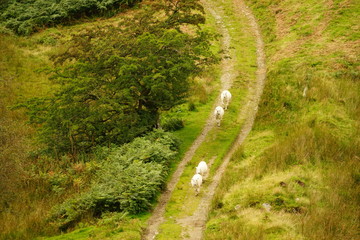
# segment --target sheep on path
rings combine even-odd
[[[217,106],[215,109],[214,114],[217,124],[217,126],[221,127],[220,126],[220,123],[222,119],[224,114],[224,110],[221,106]]]
[[[231,93],[227,90],[224,90],[221,94],[221,101],[223,106],[226,111],[227,109],[229,104],[232,97]]]
[[[192,187],[196,188],[195,189],[196,194],[197,196],[200,191],[200,188],[202,184],[202,177],[201,175],[197,173],[198,174],[196,174],[192,177],[191,182]]]
[[[196,168],[196,173],[202,175],[202,177],[206,177],[204,176],[206,175],[208,171],[208,167],[205,161],[201,161]]]

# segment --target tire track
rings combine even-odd
[[[213,116],[213,111],[211,110],[210,114],[204,127],[200,135],[199,135],[186,153],[176,169],[167,185],[166,190],[160,197],[157,205],[153,211],[151,216],[148,222],[148,225],[143,234],[142,240],[151,240],[155,238],[158,233],[158,229],[160,224],[164,222],[164,216],[165,210],[167,203],[170,199],[172,193],[184,170],[186,165],[193,157],[198,147],[202,144],[206,137],[208,133],[215,125],[215,120]],[[234,68],[234,60],[228,57],[227,57],[222,60],[221,65],[221,80],[220,78],[222,88],[220,92],[231,87],[233,79],[236,77],[232,72]],[[222,40],[222,49],[225,53],[229,52],[230,44],[230,35],[225,27],[221,17],[219,16],[216,20],[219,26],[219,30],[223,37]],[[220,104],[220,97],[218,97],[212,108],[213,109]]]
[[[232,155],[242,143],[250,131],[254,122],[257,111],[257,107],[262,93],[265,81],[266,73],[264,46],[259,29],[254,16],[242,0],[234,0],[233,2],[237,12],[246,16],[248,20],[256,40],[257,67],[255,83],[250,86],[249,91],[250,98],[246,105],[239,113],[246,119],[240,133],[237,137],[229,151],[225,156],[221,165],[217,170],[207,189],[204,193],[200,204],[194,215],[181,219],[176,221],[181,224],[185,230],[182,235],[184,239],[189,239],[193,240],[202,238],[203,231],[205,227],[207,216],[213,196],[229,161]],[[182,159],[167,186],[167,190],[159,197],[158,204],[154,210],[142,237],[143,240],[155,239],[160,224],[164,222],[164,215],[166,206],[177,183],[185,168],[186,164],[190,161],[210,130],[215,126],[215,121],[211,112],[201,133],[194,142]],[[220,32],[222,35],[222,44],[224,52],[229,53],[231,37],[226,27],[222,17],[216,12],[211,4],[209,0],[202,0],[201,2],[210,14],[214,16]],[[227,57],[222,60],[221,69],[222,73],[221,76],[222,90],[230,88],[233,80],[236,76],[234,73],[235,64],[233,59]],[[219,97],[214,105],[214,107],[220,103]]]
[[[248,20],[256,40],[257,69],[256,74],[256,82],[250,86],[249,93],[250,98],[245,107],[241,110],[240,115],[245,116],[245,122],[240,132],[229,151],[225,156],[222,163],[216,172],[209,186],[205,192],[197,210],[192,216],[177,220],[183,227],[182,238],[185,239],[198,240],[202,239],[211,203],[217,187],[219,184],[222,176],[233,154],[243,142],[251,130],[258,110],[258,106],[264,87],[266,76],[266,69],[264,48],[264,44],[255,18],[251,11],[242,0],[234,0],[233,3],[236,10],[237,14],[244,14]],[[213,9],[209,9],[209,12],[216,18],[221,18]],[[211,8],[209,1],[207,1],[206,6]]]

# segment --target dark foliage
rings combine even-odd
[[[163,124],[162,123],[162,128],[166,131],[175,131],[180,129],[184,127],[184,121],[182,119],[178,118],[172,118],[165,120]]]
[[[162,188],[169,170],[168,166],[175,157],[178,149],[178,141],[171,135],[162,131],[155,131],[144,137],[137,138],[131,143],[113,149],[103,148],[103,152],[106,156],[101,158],[99,164],[100,166],[95,178],[89,190],[74,198],[70,199],[54,209],[54,211],[50,221],[57,225],[60,229],[64,230],[74,225],[85,216],[99,217],[106,212],[128,212],[134,214],[142,212],[150,208],[152,201]]]
[[[114,13],[125,7],[133,6],[133,5],[140,0],[61,0],[6,0],[0,3],[0,21],[2,25],[20,35],[28,35],[44,27],[51,26],[58,24],[67,24],[77,19],[97,15],[104,15]]]
[[[158,123],[158,110],[168,110],[174,106],[183,102],[188,93],[189,85],[189,79],[202,71],[205,66],[214,62],[215,58],[209,49],[211,40],[213,36],[207,33],[198,31],[191,34],[182,32],[179,27],[184,23],[196,25],[203,22],[202,18],[190,11],[197,1],[184,1],[184,7],[180,4],[168,6],[159,4],[130,19],[124,20],[118,27],[112,26],[86,30],[74,36],[67,51],[52,58],[58,67],[52,70],[52,79],[57,85],[58,90],[52,97],[29,100],[25,105],[29,111],[30,121],[41,126],[40,136],[50,149],[75,154],[80,151],[88,151],[93,147],[99,145],[120,144],[128,142],[137,136],[152,129]],[[165,16],[158,20],[158,15]]]

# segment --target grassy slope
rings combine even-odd
[[[29,141],[33,136],[34,131],[26,123],[26,117],[19,111],[11,111],[8,107],[27,97],[47,94],[51,89],[46,75],[33,71],[50,64],[48,57],[55,52],[61,51],[64,40],[69,39],[70,34],[86,27],[92,27],[110,23],[114,25],[120,16],[104,20],[97,20],[77,25],[64,27],[50,28],[29,37],[18,37],[1,35],[1,60],[0,64],[2,75],[0,89],[0,137],[5,140],[0,147],[0,158],[2,165],[1,173],[6,181],[0,181],[2,194],[0,199],[3,206],[7,206],[6,211],[0,212],[0,239],[32,239],[36,236],[54,234],[54,229],[44,222],[51,207],[85,188],[89,180],[88,175],[97,164],[92,162],[84,163],[73,163],[66,161],[59,165],[51,159],[38,159],[30,163],[28,153],[36,148],[32,146],[33,141]],[[185,128],[175,133],[181,139],[182,143],[178,160],[181,158],[200,132],[212,109],[212,104],[218,93],[219,85],[219,69],[215,67],[194,81],[194,87],[191,102],[195,103],[196,111],[189,112],[187,103],[180,106],[165,115],[172,117],[182,117],[185,121]],[[130,216],[115,213],[110,214],[100,221],[92,219],[86,220],[77,226],[75,231],[51,238],[52,239],[110,239],[114,238],[127,239],[140,239],[142,228],[146,223],[149,214]],[[59,189],[48,183],[54,180],[60,182]],[[215,44],[214,51],[219,51],[219,46]],[[210,25],[209,30],[215,30]],[[131,14],[130,10],[125,15]],[[176,163],[171,167],[176,168]],[[36,163],[36,167],[30,166]]]
[[[358,223],[352,214],[358,211],[354,197],[358,190],[355,184],[359,182],[358,162],[359,140],[355,134],[359,135],[359,71],[355,40],[359,38],[356,17],[359,13],[359,4],[355,6],[355,1],[329,2],[259,1],[251,1],[251,5],[261,24],[267,44],[268,68],[268,81],[255,128],[242,151],[238,152],[231,164],[214,203],[215,210],[212,214],[207,229],[207,238],[218,239],[218,231],[223,236],[245,236],[249,239],[274,238],[297,239],[303,237],[314,239],[349,239],[355,234]],[[1,212],[0,233],[11,232],[7,237],[27,239],[45,230],[40,225],[49,208],[61,199],[56,195],[40,198],[34,193],[43,182],[41,177],[27,184],[25,190],[19,190],[15,181],[27,176],[22,170],[29,165],[25,152],[33,149],[26,139],[33,132],[25,123],[22,114],[9,111],[6,107],[12,104],[23,95],[28,96],[42,94],[48,90],[46,77],[32,71],[48,63],[47,56],[62,38],[66,38],[69,31],[96,24],[90,22],[82,25],[47,30],[28,39],[15,37],[1,38],[1,66],[0,99],[1,143],[0,156],[2,167],[1,172],[7,178],[6,188],[1,188],[7,197],[14,198],[13,193],[19,191],[11,211]],[[72,234],[59,237],[59,239],[109,239],[113,238],[132,239],[138,238],[148,215],[124,217],[115,213],[93,226],[82,225]],[[210,109],[216,84],[207,88],[208,100],[205,104],[198,104],[198,112],[182,113],[187,122],[186,128],[178,133],[184,139],[182,154],[199,132]],[[265,214],[261,209],[260,202],[282,202],[287,202],[287,209],[303,212],[302,214],[283,213],[284,204],[279,204],[272,213]],[[301,96],[305,83],[309,89],[306,99]],[[285,190],[277,184],[281,181],[287,182],[288,186]],[[295,183],[296,179],[307,183],[304,188]],[[45,175],[53,166],[43,170]],[[234,211],[235,207],[244,211]],[[226,219],[226,225],[220,223]]]
[[[202,160],[209,162],[211,158],[215,157],[208,179],[211,179],[226,153],[239,132],[243,119],[239,118],[240,106],[243,106],[246,100],[247,91],[246,86],[250,79],[255,79],[255,44],[252,36],[244,23],[244,19],[239,19],[234,13],[233,9],[228,5],[213,0],[214,7],[223,12],[227,19],[224,19],[225,25],[231,36],[232,42],[230,47],[231,51],[229,54],[235,61],[236,77],[230,90],[234,96],[232,100],[231,105],[225,115],[220,128],[214,128],[208,134],[203,144],[198,148],[193,157],[184,170],[166,208],[165,215],[165,222],[161,225],[156,239],[181,239],[182,226],[175,220],[190,215],[198,208],[200,198],[195,196],[194,191],[190,185],[190,180],[194,173],[195,166]],[[211,15],[207,14],[208,19],[207,25],[216,29],[216,23]],[[204,190],[209,183],[205,182]],[[183,132],[179,132],[180,136]]]
[[[175,134],[182,142],[179,153],[178,160],[179,161],[196,138],[200,133],[205,122],[212,108],[212,104],[216,96],[218,87],[218,83],[215,81],[219,74],[216,67],[213,69],[209,69],[209,72],[204,74],[201,79],[196,79],[201,83],[196,83],[196,89],[193,91],[200,90],[197,93],[192,95],[191,101],[195,103],[196,109],[195,111],[188,111],[188,104],[181,105],[173,109],[168,113],[164,113],[165,117],[169,117],[182,118],[185,122],[185,128],[175,132]],[[122,217],[123,213],[115,213],[104,217],[102,220],[82,223],[77,226],[75,231],[57,236],[38,238],[41,239],[57,240],[74,239],[78,240],[85,239],[127,239],[129,240],[140,239],[143,227],[145,227],[147,221],[150,216],[150,213]],[[177,162],[173,163],[171,172],[175,171]],[[216,46],[213,51],[219,51]]]
[[[196,107],[196,111],[187,111],[188,105],[186,104],[179,106],[164,114],[164,118],[173,117],[185,119],[185,127],[174,134],[182,141],[180,150],[179,161],[199,134],[207,119],[212,111],[213,103],[218,96],[220,74],[218,66],[208,70],[201,79],[196,80],[190,101],[195,103]],[[118,220],[117,217],[122,214],[116,214],[93,225],[78,225],[79,229],[67,234],[62,235],[49,238],[40,238],[45,239],[59,240],[64,239],[112,239],[116,238],[121,239],[140,239],[141,231],[150,215],[148,213],[141,216],[131,216]],[[184,175],[181,180],[180,186],[176,188],[183,188],[189,190],[188,178],[193,172],[195,162],[205,157],[211,157],[216,149],[214,146],[219,145],[219,142],[225,143],[221,149],[220,154],[217,159],[217,164],[238,132],[239,126],[237,119],[238,109],[229,109],[228,116],[223,120],[223,130],[215,129],[211,132],[207,141],[197,152],[195,157],[187,167]],[[186,191],[175,194],[167,211],[167,215],[174,213],[177,214],[181,213],[176,204],[180,202],[187,194],[194,195]],[[236,91],[238,96],[243,96],[245,93],[242,87],[245,83],[243,75],[235,80],[235,87],[239,87]],[[214,19],[210,18],[208,20],[209,24],[204,27],[211,31],[216,31]],[[254,70],[254,58],[251,58],[247,66],[250,72]],[[242,98],[237,98],[231,103],[238,106]],[[220,47],[216,42],[213,47],[215,52],[220,51]],[[172,231],[174,226],[170,224],[165,227],[164,232],[167,232],[166,227],[170,227]],[[230,134],[225,131],[224,129],[231,129]],[[173,164],[174,171],[177,164]],[[243,61],[236,64],[244,64]]]
[[[233,157],[216,195],[206,230],[206,239],[357,239],[359,235],[359,217],[359,202],[360,118],[359,37],[359,26],[356,21],[360,11],[360,4],[355,1],[318,1],[308,0],[304,1],[246,0],[257,18],[266,42],[267,65],[268,69],[267,81],[254,128],[241,150]],[[264,202],[271,205],[271,211],[267,212],[263,207]],[[304,88],[309,88],[304,96]]]
[[[49,90],[46,84],[48,82],[46,77],[42,74],[32,71],[48,64],[47,58],[38,54],[41,49],[32,48],[33,42],[20,38],[12,36],[0,36],[0,143],[0,174],[1,178],[0,183],[0,233],[6,233],[11,232],[11,234],[5,236],[5,238],[27,238],[32,234],[27,235],[25,228],[32,225],[33,231],[38,228],[37,223],[48,207],[53,203],[53,198],[48,198],[44,201],[29,193],[39,190],[36,185],[41,182],[31,181],[29,177],[31,171],[27,172],[31,167],[32,163],[28,157],[28,153],[34,149],[32,138],[34,132],[32,128],[25,123],[26,119],[24,115],[21,111],[11,111],[9,107],[26,97],[42,95]]]
[[[196,112],[189,112],[187,109],[187,104],[178,107],[167,113],[165,117],[178,117],[185,119],[185,128],[174,133],[180,138],[182,142],[179,159],[180,159],[200,132],[207,118],[212,111],[212,104],[217,96],[219,87],[219,68],[215,67],[194,83],[194,93],[190,100],[196,104]],[[78,229],[70,233],[45,239],[111,239],[115,238],[126,239],[140,239],[141,228],[146,224],[149,214],[134,216],[121,217],[121,214],[112,214],[97,222],[81,224],[77,227]],[[209,158],[214,155],[218,154],[214,169],[221,163],[219,162],[239,130],[241,119],[237,119],[239,109],[230,108],[226,117],[223,122],[223,129],[215,129],[210,133],[206,143],[199,149],[194,158],[187,168],[180,184],[184,185],[185,189],[189,190],[187,179],[193,171],[196,162],[205,157]],[[232,51],[237,51],[238,56],[244,56],[236,63],[243,71],[234,82],[234,87],[238,89],[231,90],[239,97],[235,99],[232,104],[238,106],[243,99],[245,92],[243,87],[246,83],[246,77],[252,77],[255,69],[254,66],[255,59],[254,46],[249,47],[236,48]],[[188,191],[184,191],[179,194],[175,194],[173,201],[167,210],[167,214],[172,213],[177,214],[181,213],[175,203],[179,203],[187,194],[194,195]],[[245,43],[249,41],[250,36],[243,33],[236,32],[234,27],[232,33],[237,40],[242,43],[241,46],[245,46]],[[211,31],[215,31],[215,24],[214,19],[208,18],[209,23],[206,27]],[[219,51],[219,46],[215,43],[213,51]],[[219,153],[219,148],[214,146],[222,146]],[[40,38],[47,39],[46,35]]]

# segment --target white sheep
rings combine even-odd
[[[215,108],[214,115],[218,126],[220,127],[220,123],[222,119],[224,114],[224,109],[220,106],[218,106]]]
[[[191,182],[192,187],[196,188],[195,189],[196,194],[197,196],[200,191],[200,188],[202,184],[202,176],[199,174],[197,173],[192,177]]]
[[[221,101],[223,106],[226,111],[227,109],[229,104],[232,97],[231,93],[227,90],[224,90],[221,94]]]
[[[201,161],[196,168],[196,173],[202,175],[202,177],[206,177],[204,176],[206,175],[208,171],[208,167],[205,161]]]

